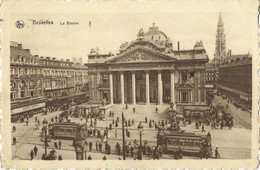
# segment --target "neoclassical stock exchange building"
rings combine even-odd
[[[193,113],[204,112],[208,107],[206,106],[205,75],[205,63],[208,62],[208,57],[201,41],[196,42],[193,49],[185,50],[180,50],[178,45],[177,50],[175,50],[169,37],[153,24],[153,26],[149,28],[148,32],[144,32],[141,28],[138,33],[137,39],[129,43],[127,42],[121,44],[118,55],[104,54],[98,54],[93,48],[88,56],[89,61],[87,64],[89,72],[89,94],[90,100],[94,103],[104,100],[113,104],[138,104],[147,105],[152,104],[165,105],[170,103],[174,103],[174,109],[180,112],[188,112]]]

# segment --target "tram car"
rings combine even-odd
[[[88,135],[87,124],[85,123],[82,124],[73,122],[59,122],[57,123],[51,123],[49,126],[49,133],[51,137],[51,138],[58,139],[73,139],[78,135],[82,136],[81,137],[81,138],[86,139],[87,135]]]
[[[198,156],[202,154],[204,155],[208,154],[208,156],[211,156],[212,154],[211,135],[203,135],[192,133],[188,133],[176,131],[166,131],[158,133],[157,140],[158,145],[162,146],[163,153],[175,153],[181,149],[183,154],[190,155]]]

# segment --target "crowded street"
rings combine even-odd
[[[97,120],[95,127],[94,126],[91,119],[86,120],[86,118],[69,116],[70,121],[81,123],[87,121],[87,126],[89,130],[99,131],[100,135],[91,135],[84,140],[88,145],[86,152],[87,159],[123,159],[122,152],[118,154],[118,145],[122,147],[122,126],[121,124],[123,111],[127,127],[125,127],[125,143],[130,146],[126,151],[127,154],[126,159],[136,159],[134,152],[131,152],[131,146],[133,146],[140,143],[139,134],[137,127],[140,123],[143,125],[142,140],[142,145],[146,145],[150,148],[156,149],[157,143],[157,135],[158,131],[155,127],[157,123],[163,120],[167,123],[168,115],[164,112],[169,106],[165,104],[160,106],[154,105],[147,106],[139,105],[129,105],[127,106],[118,104],[113,106],[110,113],[105,115],[104,120]],[[234,116],[234,125],[231,129],[227,127],[214,129],[209,126],[203,125],[204,132],[202,132],[201,127],[196,128],[195,123],[187,124],[181,124],[180,128],[186,132],[190,132],[198,134],[204,134],[211,133],[212,145],[213,154],[207,159],[215,159],[214,151],[217,146],[221,159],[240,158],[242,159],[250,157],[250,152],[251,134],[249,124],[250,126],[250,112],[238,111],[232,113]],[[11,135],[16,138],[16,144],[12,145],[13,151],[13,159],[21,159],[25,160],[36,159],[41,159],[45,149],[42,134],[42,124],[38,127],[37,123],[38,119],[41,123],[45,118],[48,122],[55,121],[55,117],[59,116],[63,111],[56,111],[52,112],[48,112],[45,116],[42,112],[28,119],[28,123],[12,123],[16,130]],[[76,159],[75,149],[73,145],[73,140],[66,139],[49,139],[47,148],[48,152],[55,150],[57,156],[61,159]],[[159,159],[174,159],[174,154],[163,154],[159,153]],[[188,156],[184,155],[182,159],[200,159],[199,157],[193,156]],[[142,159],[155,159],[149,154],[143,154]],[[105,139],[102,136],[105,129],[109,129]],[[246,116],[242,120],[240,114],[248,115]],[[216,101],[212,102],[219,102],[219,98],[215,97]],[[36,153],[32,154],[34,149],[36,147]],[[230,109],[235,110],[231,105]],[[244,134],[242,139],[240,134]],[[57,143],[59,143],[59,147],[57,147]],[[29,156],[33,154],[33,158]],[[89,146],[91,142],[92,147]],[[109,152],[107,149],[109,146]]]

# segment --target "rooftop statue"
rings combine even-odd
[[[203,42],[201,41],[196,41],[195,46],[194,44],[194,49],[204,49]]]
[[[143,37],[144,35],[143,28],[140,28],[140,29],[137,36],[139,37]]]
[[[121,49],[122,49],[128,46],[128,42],[123,42],[125,43],[121,43],[120,48]]]
[[[172,42],[169,37],[167,37],[165,45],[167,47],[172,47]]]

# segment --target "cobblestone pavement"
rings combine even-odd
[[[126,142],[137,140],[139,143],[139,134],[137,130],[137,127],[140,121],[143,123],[144,129],[142,137],[142,141],[147,140],[149,145],[156,146],[156,137],[157,131],[153,128],[149,128],[148,123],[144,122],[146,115],[148,120],[153,119],[156,121],[162,119],[167,119],[167,116],[164,112],[168,105],[157,106],[153,105],[148,106],[142,105],[135,106],[129,105],[128,109],[126,110],[124,105],[114,105],[113,110],[115,114],[114,118],[107,116],[106,120],[97,122],[97,128],[105,128],[115,118],[120,117],[123,111],[126,119],[135,119],[135,124],[131,127],[127,127],[130,132],[130,138],[126,138]],[[236,125],[235,121],[235,127],[231,129],[224,128],[223,130],[213,130],[209,127],[205,126],[206,133],[210,131],[212,138],[212,142],[213,150],[218,147],[222,159],[231,159],[238,158],[242,159],[246,158],[250,158],[251,134],[251,130],[240,125]],[[13,159],[29,160],[30,156],[29,154],[35,144],[38,148],[38,155],[33,159],[41,159],[41,157],[44,152],[44,145],[40,136],[41,130],[36,130],[34,127],[34,117],[30,119],[29,127],[19,122],[15,124],[17,131],[11,134],[17,138],[17,144],[13,148]],[[103,152],[96,151],[96,142],[101,142],[100,138],[90,137],[86,140],[93,142],[92,152],[87,151],[87,156],[91,154],[92,159],[102,159],[105,154],[107,159],[118,159],[118,157],[122,157],[115,154],[115,146],[117,142],[122,146],[122,135],[121,125],[119,125],[117,132],[117,138],[115,138],[115,127],[109,133],[108,143],[111,145],[112,154],[106,155],[104,151],[104,145],[103,148]],[[62,155],[63,159],[75,160],[76,156],[74,148],[72,145],[72,140],[61,140],[62,144],[62,148],[57,150],[57,155]],[[201,131],[195,128],[195,124],[190,124],[185,127],[181,126],[181,128],[187,132],[202,133]],[[59,111],[57,112],[49,113],[46,115],[36,115],[41,121],[45,117],[48,121],[52,117],[62,113]],[[161,159],[173,159],[173,156],[169,154],[163,154]],[[49,144],[48,151],[54,147],[54,139]],[[198,159],[197,157],[185,156],[184,159]],[[72,121],[80,122],[80,120],[75,118],[71,118]],[[155,107],[158,107],[159,112],[155,114]],[[137,112],[133,113],[133,108],[134,106]],[[143,156],[143,159],[150,159],[146,156]],[[132,159],[134,158],[128,157],[126,159]]]

